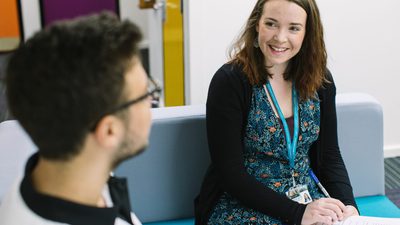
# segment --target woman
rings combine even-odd
[[[326,53],[323,37],[323,31],[318,9],[314,0],[258,0],[248,20],[244,31],[233,47],[232,60],[217,71],[210,84],[207,102],[207,129],[209,146],[212,162],[204,179],[200,194],[195,200],[196,224],[311,224],[318,223],[331,224],[352,215],[358,215],[349,179],[338,147],[335,100],[336,89],[331,75],[326,68]],[[325,193],[318,187],[316,182],[318,178],[326,189]],[[309,195],[313,200],[305,199]]]

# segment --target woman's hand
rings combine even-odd
[[[309,225],[319,223],[331,225],[336,222],[345,218],[344,212],[346,212],[353,213],[352,209],[348,208],[340,201],[336,199],[330,198],[322,198],[312,202],[308,204],[304,213],[301,224],[304,225]]]
[[[354,206],[350,205],[348,205],[347,204],[346,209],[343,214],[344,218],[345,219],[351,216],[359,216],[359,214],[357,210]]]

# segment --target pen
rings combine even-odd
[[[311,169],[310,169],[309,173],[312,178],[317,184],[318,186],[326,197],[329,198],[330,198],[330,196],[328,192],[326,190],[322,185],[316,176]]]

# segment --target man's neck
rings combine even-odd
[[[110,170],[107,163],[99,161],[102,161],[97,159],[85,160],[83,155],[67,161],[58,161],[41,158],[32,173],[32,179],[34,187],[38,192],[66,200],[81,204],[99,207],[105,207],[105,203],[102,199],[102,191],[109,177]]]

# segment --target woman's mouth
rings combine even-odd
[[[270,45],[269,44],[269,48],[273,51],[271,52],[278,53],[282,53],[286,51],[287,50],[289,49],[287,48],[282,47],[278,47]]]

